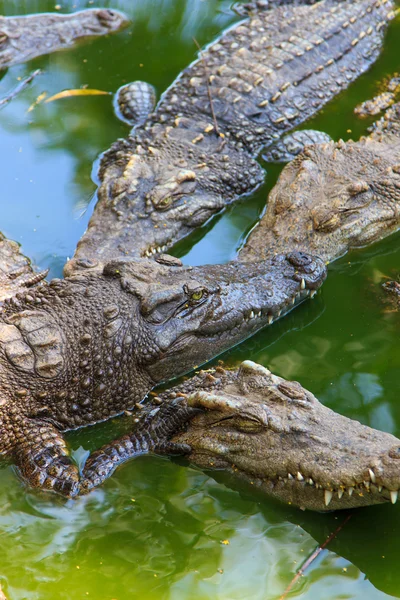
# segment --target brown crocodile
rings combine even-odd
[[[3,280],[10,282],[2,296],[13,295],[4,299],[0,314],[0,453],[11,456],[30,485],[73,495],[90,486],[90,481],[98,477],[98,473],[87,467],[80,482],[77,468],[70,459],[61,432],[101,421],[132,407],[145,396],[155,384],[183,373],[242,340],[290,310],[322,284],[326,272],[324,262],[302,253],[292,253],[259,263],[215,265],[192,268],[171,257],[162,257],[163,263],[130,260],[110,262],[100,269],[91,269],[64,280],[53,279],[49,284],[42,281],[44,274],[29,274],[27,265],[17,252],[18,246],[3,241],[7,261],[2,262]],[[152,446],[162,452],[163,441],[157,438]]]
[[[204,409],[190,423],[186,431],[173,436],[173,442],[190,445],[189,461],[206,469],[225,469],[234,477],[244,480],[267,494],[284,502],[308,509],[320,511],[353,508],[386,502],[396,503],[400,486],[400,440],[392,435],[371,428],[336,413],[321,404],[314,395],[296,382],[291,382],[274,375],[267,368],[245,360],[238,370],[228,371],[220,367],[208,370],[159,396],[165,402],[177,402],[177,398],[188,406]]]
[[[299,251],[257,262],[190,268],[163,254],[157,261],[121,259],[128,251],[143,253],[149,238],[160,229],[178,238],[187,233],[185,213],[189,219],[189,230],[214,212],[216,196],[222,203],[254,188],[262,172],[253,157],[267,141],[267,127],[274,134],[288,129],[315,110],[368,66],[377,54],[386,22],[393,14],[390,2],[333,3],[325,0],[314,7],[280,7],[255,14],[226,34],[207,51],[167,93],[143,127],[136,128],[133,139],[117,143],[103,159],[101,173],[102,181],[95,222],[103,234],[97,239],[91,226],[66,274],[76,274],[46,285],[39,274],[32,288],[4,300],[0,320],[0,378],[3,395],[0,404],[0,451],[13,457],[26,479],[33,485],[71,495],[85,491],[107,476],[108,465],[95,457],[89,460],[81,477],[72,463],[60,432],[103,420],[133,405],[158,382],[179,375],[234,344],[274,320],[320,286],[326,274],[323,262]],[[260,109],[265,118],[263,135],[259,119],[248,114],[249,130],[260,136],[252,140],[243,140],[237,124],[242,121],[243,107],[220,94],[220,104],[214,106],[220,129],[217,136],[204,113],[204,120],[183,114],[169,114],[168,106],[173,102],[172,90],[179,91],[182,102],[192,100],[200,114],[206,87],[195,79],[206,62],[211,74],[221,78],[218,90],[227,87],[242,95],[244,107],[269,100]],[[278,91],[269,73],[248,92],[240,90],[244,55],[249,51],[248,60],[262,59],[265,49],[269,62],[285,79],[298,65],[296,80]],[[276,47],[264,49],[263,35],[275,27],[278,31]],[[135,433],[124,448],[124,459],[138,451]],[[144,449],[165,447],[165,438],[147,441]],[[231,73],[223,75],[221,60],[239,74],[233,85]],[[302,112],[295,102],[301,90],[307,105]],[[174,427],[189,416],[177,409]],[[266,65],[255,61],[258,79]],[[229,114],[224,121],[221,111],[223,98]],[[283,120],[271,121],[276,110],[280,110]],[[297,108],[289,119],[289,101]],[[304,53],[308,58],[306,71],[302,70]],[[322,93],[329,83],[335,92]],[[140,187],[139,201],[133,188]],[[121,443],[117,440],[111,447],[118,449]],[[315,36],[317,27],[325,37]],[[140,204],[147,195],[143,213]],[[181,452],[189,447],[176,446]],[[293,44],[293,52],[285,44]]]
[[[277,6],[264,10],[254,5],[247,19],[235,25],[202,52],[197,60],[183,72],[163,95],[155,110],[141,127],[136,127],[127,139],[117,141],[104,155],[101,161],[99,199],[87,231],[77,246],[74,260],[65,266],[66,276],[74,271],[77,259],[105,262],[123,256],[142,256],[162,252],[229,203],[254,190],[264,179],[264,171],[254,159],[260,151],[271,145],[283,134],[303,122],[368,68],[379,54],[387,22],[395,15],[391,0],[365,0],[347,1],[323,0],[313,5]]]
[[[104,9],[87,9],[72,14],[44,13],[35,15],[21,16],[0,17],[0,70],[61,49],[69,48],[77,40],[89,37],[104,35],[118,30],[127,25],[128,19],[124,14],[116,10]]]
[[[181,384],[159,394],[156,406],[147,405],[133,434],[122,437],[117,444],[109,444],[92,454],[87,467],[96,474],[87,485],[87,489],[100,483],[128,458],[146,450],[141,438],[167,440],[172,428],[170,419],[177,419],[176,414],[183,410],[198,409],[197,416],[189,413],[185,431],[173,434],[171,442],[181,448],[188,448],[187,457],[191,463],[205,469],[222,470],[230,474],[233,481],[241,479],[268,496],[304,509],[319,511],[347,509],[389,502],[397,503],[400,485],[400,440],[393,435],[368,427],[334,412],[321,404],[314,395],[299,384],[274,375],[266,368],[251,361],[244,361],[237,370],[227,370],[219,366],[200,373]]]
[[[333,261],[346,253],[349,249],[364,246],[381,239],[400,228],[400,214],[398,207],[400,196],[400,103],[392,106],[372,128],[370,135],[362,138],[357,142],[350,141],[309,146],[284,168],[277,183],[269,195],[265,214],[246,242],[239,256],[240,260],[250,261],[289,250],[305,250],[320,257],[326,261]]]

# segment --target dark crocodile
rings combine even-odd
[[[45,13],[36,15],[0,17],[0,70],[61,49],[69,48],[76,41],[84,38],[104,35],[118,30],[129,23],[127,17],[119,11],[107,9],[89,9],[67,15],[55,13]]]
[[[21,291],[4,300],[0,315],[0,453],[10,455],[31,485],[72,495],[81,492],[77,467],[70,460],[61,432],[101,421],[132,407],[144,397],[156,383],[182,374],[247,337],[285,313],[319,287],[325,278],[325,267],[322,261],[301,253],[295,253],[248,265],[229,264],[191,268],[170,257],[162,257],[163,264],[147,261],[110,262],[100,269],[93,268],[65,280],[52,280],[49,284],[42,282],[43,274],[25,274],[28,266],[19,256],[17,246],[7,245],[11,253],[2,265],[4,281],[9,281],[16,263],[18,279],[15,283]],[[90,481],[99,479],[98,466],[95,462],[96,472],[88,468],[84,473],[82,489],[90,488]],[[162,452],[164,439],[152,446]],[[132,444],[132,452],[137,453],[137,447]]]
[[[373,126],[370,135],[362,138],[357,142],[333,142],[308,147],[284,168],[277,183],[269,195],[265,216],[253,231],[239,255],[240,260],[249,261],[291,250],[305,250],[320,257],[326,261],[333,261],[346,253],[349,249],[368,245],[389,235],[400,228],[400,214],[398,207],[400,196],[400,102],[389,108],[384,117]]]
[[[77,266],[75,260],[80,258],[106,261],[123,256],[144,256],[163,251],[231,202],[255,189],[263,180],[264,172],[255,159],[260,150],[272,144],[283,134],[304,121],[369,67],[379,54],[386,24],[395,14],[390,0],[360,0],[349,2],[322,1],[314,5],[279,6],[266,10],[254,8],[247,19],[235,25],[201,53],[199,59],[183,72],[162,97],[154,112],[142,127],[136,127],[131,136],[114,144],[101,160],[99,199],[87,231],[79,243],[73,261],[66,265],[65,275],[72,273]]]
[[[267,369],[250,361],[244,361],[238,370],[227,371],[220,367],[203,372],[160,396],[164,402],[176,402],[177,397],[188,406],[204,409],[189,424],[186,431],[172,437],[174,443],[187,444],[192,448],[188,458],[192,463],[204,468],[225,470],[235,478],[241,479],[270,496],[287,503],[307,509],[320,511],[353,508],[387,502],[396,503],[400,486],[400,440],[392,435],[371,428],[336,413],[322,405],[313,394],[296,382],[287,381],[273,374]],[[164,425],[160,419],[160,431]]]

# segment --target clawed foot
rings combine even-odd
[[[150,452],[161,454],[183,455],[191,452],[191,447],[186,444],[170,442],[170,438],[183,429],[187,422],[202,410],[196,408],[188,407],[186,403],[181,397],[172,402],[164,404],[150,411],[138,424],[134,432],[108,444],[90,456],[83,469],[79,494],[85,494],[108,478],[117,467],[133,457]]]

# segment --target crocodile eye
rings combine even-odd
[[[192,291],[190,298],[192,300],[196,302],[202,299],[204,295],[204,290],[197,290],[193,292]]]
[[[172,197],[168,197],[164,198],[158,202],[157,207],[158,208],[162,210],[167,208],[171,205],[173,200]]]
[[[184,291],[187,296],[188,296],[189,302],[192,306],[199,303],[203,300],[205,299],[209,292],[206,288],[200,287],[190,289],[186,284],[184,287]]]

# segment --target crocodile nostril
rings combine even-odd
[[[108,9],[104,9],[104,10],[99,11],[97,15],[98,19],[101,24],[107,25],[118,19],[118,13],[114,11]]]
[[[313,257],[309,255],[302,252],[292,252],[287,255],[287,259],[290,263],[291,264],[296,267],[302,267],[310,265],[313,261]]]
[[[400,459],[400,448],[399,446],[395,446],[389,450],[389,454],[390,458],[396,459]]]

